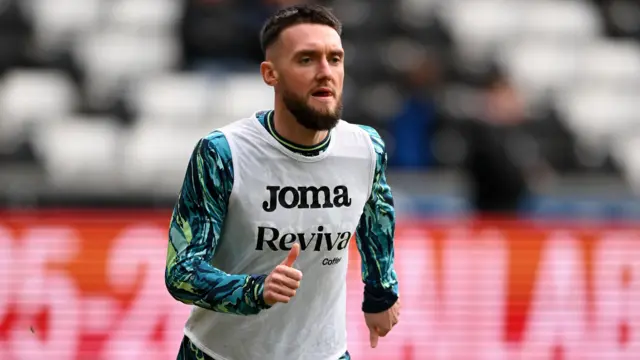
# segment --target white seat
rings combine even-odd
[[[122,130],[116,121],[109,117],[91,117],[69,116],[37,128],[33,140],[37,154],[43,161],[51,186],[68,190],[106,190],[106,188],[116,186],[118,157],[119,153]]]
[[[208,126],[211,127],[212,123],[208,117],[204,116],[178,116],[156,115],[151,116],[140,116],[136,117],[136,123],[141,123],[147,124],[151,126],[162,126],[160,127],[171,126],[175,128],[184,126],[189,127],[200,126],[204,127]]]
[[[545,38],[557,40],[590,40],[602,33],[603,27],[599,13],[595,5],[588,1],[576,0],[535,0],[537,1],[526,1],[522,19],[520,36],[528,38]]]
[[[633,93],[616,88],[594,87],[576,89],[558,98],[558,107],[571,129],[576,133],[578,137],[590,145],[602,148],[608,148],[611,142],[618,136],[632,129],[636,126],[640,109],[640,92]]]
[[[5,75],[0,84],[0,141],[19,141],[30,126],[49,121],[57,117],[68,114],[75,110],[79,101],[77,90],[71,80],[63,72],[44,70],[13,70]]]
[[[462,60],[471,63],[487,60],[496,48],[509,41],[517,32],[519,25],[522,5],[522,1],[486,0],[476,0],[472,1],[447,1],[443,6],[442,15],[449,27],[453,36]]]
[[[520,90],[527,101],[535,103],[550,91],[562,89],[571,84],[575,78],[575,72],[578,61],[579,51],[570,44],[542,41],[527,41],[521,43],[517,43],[500,54],[500,60],[507,72],[512,78],[516,86]]]
[[[621,139],[613,145],[613,153],[619,164],[622,168],[623,173],[628,183],[636,194],[640,195],[640,135],[636,135]]]
[[[106,32],[97,34],[90,34],[79,43],[76,49],[76,54],[80,64],[87,71],[89,100],[97,104],[108,102],[113,93],[122,86],[126,86],[129,81],[167,72],[177,66],[180,58],[179,47],[177,41],[174,37],[159,35],[134,35],[117,32]]]
[[[141,32],[161,32],[166,33],[173,30],[173,27],[177,22],[181,13],[181,1],[177,0],[113,0],[109,6],[108,19],[109,27],[120,29],[126,31]]]
[[[157,118],[168,119],[174,119],[181,123],[186,119],[194,119],[203,118],[208,114],[211,89],[208,80],[202,76],[187,74],[167,74],[152,77],[138,83],[131,97],[133,107],[142,118],[149,119]]]
[[[46,51],[68,46],[70,40],[72,40],[76,35],[93,29],[99,22],[100,15],[102,10],[103,0],[84,0],[80,1],[74,0],[22,0],[28,13],[30,13],[35,25],[35,41],[38,47]]]
[[[260,74],[256,73],[238,73],[229,75],[226,80],[219,83],[220,91],[213,94],[214,112],[213,118],[216,122],[215,127],[222,126],[233,121],[250,116],[254,111],[272,109],[274,105],[274,95],[273,88],[264,83]]]
[[[632,85],[636,85],[640,84],[640,44],[632,40],[602,40],[588,43],[581,55],[578,71],[580,80],[593,86],[617,84],[621,84],[626,83]]]
[[[133,191],[146,191],[157,194],[175,194],[179,190],[184,178],[188,163],[193,150],[199,139],[206,135],[209,131],[203,126],[177,126],[166,124],[153,124],[146,122],[141,122],[127,135],[123,161],[120,172],[126,188]]]

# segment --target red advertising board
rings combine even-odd
[[[359,255],[352,241],[348,279],[348,317],[349,349],[354,359],[442,360],[573,359],[640,359],[640,233],[635,226],[523,222],[525,221],[414,221],[398,223],[396,242],[396,267],[400,281],[402,308],[400,324],[374,349],[369,349],[367,332],[360,309],[362,286],[359,270]],[[118,212],[38,213],[28,214],[3,214],[0,221],[0,359],[51,360],[174,359],[189,307],[173,300],[166,292],[163,281],[169,213]]]

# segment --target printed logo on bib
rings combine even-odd
[[[282,188],[279,186],[266,186],[269,196],[269,200],[263,202],[263,210],[267,212],[272,212],[276,210],[278,206],[288,209],[296,208],[301,209],[310,209],[350,207],[352,203],[352,199],[349,196],[347,187],[343,185],[339,185],[334,188],[332,193],[329,187],[325,186],[316,187],[314,186],[303,186],[297,187],[286,186]]]
[[[294,243],[299,243],[301,251],[326,252],[332,252],[346,250],[353,235],[352,231],[327,231],[327,227],[332,228],[333,225],[320,225],[313,229],[305,230],[291,228],[283,229],[274,224],[258,224],[255,251],[289,251]],[[262,203],[262,209],[269,214],[281,208],[286,209],[329,209],[350,207],[352,203],[347,186],[339,184],[332,189],[328,186],[300,186],[296,187],[290,186],[266,186],[268,199]],[[323,259],[321,265],[326,266],[337,265],[343,258],[333,255]],[[317,219],[322,223],[323,219]],[[343,230],[348,228],[341,226]],[[335,216],[340,216],[337,212]]]
[[[289,251],[294,243],[300,243],[300,251],[312,251],[316,252],[333,251],[333,250],[340,251],[347,248],[352,237],[352,232],[347,231],[334,233],[326,232],[324,226],[317,226],[317,232],[312,233],[302,232],[290,232],[284,233],[280,230],[274,227],[264,226],[259,226],[255,250],[260,251]],[[322,259],[322,265],[327,266],[336,265],[343,259],[338,256]]]
[[[319,251],[326,250],[330,251],[334,249],[338,250],[342,250],[347,247],[352,236],[352,232],[322,233],[325,227],[319,226],[316,233],[287,233],[281,234],[277,228],[272,227],[260,226],[258,229],[258,234],[256,246],[256,250],[261,251],[267,249],[275,251],[289,251],[295,242],[299,242],[301,251],[309,250],[314,251]]]

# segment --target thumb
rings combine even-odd
[[[369,329],[370,333],[370,342],[371,348],[377,348],[379,336],[376,330],[372,328]]]
[[[288,254],[287,258],[281,263],[284,265],[290,267],[292,267],[300,252],[300,246],[298,243],[294,243],[296,244],[293,244],[292,248]]]

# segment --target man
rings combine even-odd
[[[349,359],[346,338],[346,280],[349,242],[354,232],[363,263],[362,272],[365,290],[362,308],[371,336],[371,346],[376,347],[379,336],[385,336],[398,321],[399,311],[397,278],[395,273],[393,240],[395,219],[392,196],[385,179],[386,157],[384,144],[375,130],[340,120],[344,72],[340,22],[325,8],[314,6],[293,6],[280,11],[267,21],[260,36],[266,59],[260,66],[264,82],[275,89],[274,110],[259,112],[213,132],[199,141],[194,150],[171,222],[165,283],[172,296],[182,302],[194,305],[187,323],[178,359],[257,360],[326,360]]]

